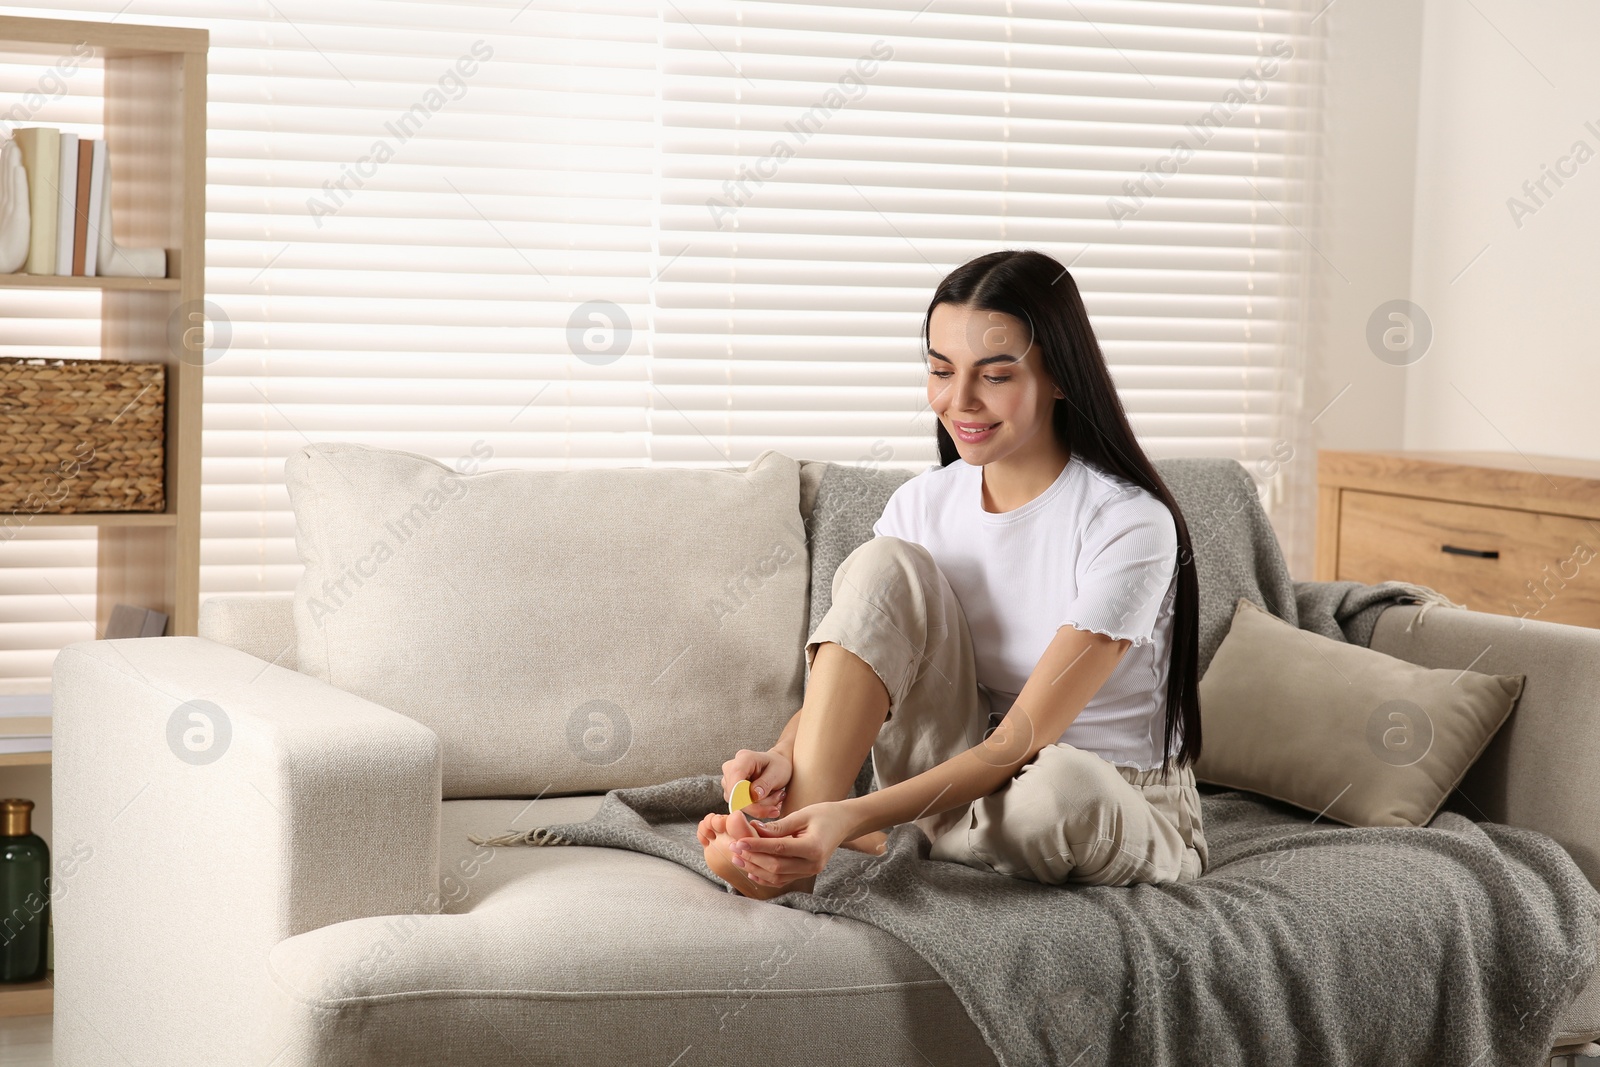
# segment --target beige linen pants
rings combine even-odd
[[[1173,765],[1163,786],[1159,771],[1116,766],[1097,754],[1060,742],[1046,746],[995,792],[974,802],[914,820],[932,842],[931,857],[1047,884],[1076,883],[1111,885],[1191,881],[1205,870],[1207,854],[1193,769]],[[889,716],[872,746],[872,761],[880,789],[904,781],[980,743],[990,728],[990,700],[977,681],[970,635],[963,611],[948,581],[924,546],[886,535],[865,541],[839,566],[833,578],[831,607],[805,645],[808,666],[821,642],[833,641],[861,658],[879,675],[890,695]]]

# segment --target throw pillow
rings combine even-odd
[[[1303,631],[1240,597],[1229,630],[1199,685],[1203,728],[1202,755],[1193,767],[1198,781],[1256,792],[1351,826],[1425,826],[1509,716],[1523,688],[1524,677],[1421,667],[1373,650]]]
[[[808,573],[798,460],[767,449],[745,469],[645,467],[557,471],[502,469],[477,472],[481,450],[454,469],[422,454],[343,443],[317,443],[291,454],[285,468],[303,571],[294,598],[297,669],[422,722],[442,739],[444,797],[552,795],[652,784],[691,774],[715,773],[739,747],[767,748],[802,701]]]

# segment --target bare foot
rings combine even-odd
[[[743,895],[754,899],[767,900],[791,891],[811,892],[814,886],[814,876],[794,880],[779,886],[760,885],[750,880],[740,866],[734,862],[730,846],[734,840],[759,836],[741,811],[725,817],[725,830],[716,834],[704,850],[705,859],[712,871]]]
[[[697,829],[697,838],[703,847],[709,845],[716,836],[725,832],[726,814],[714,813],[709,813],[702,820]]]

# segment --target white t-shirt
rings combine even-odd
[[[1115,670],[1058,740],[1100,755],[1111,763],[1146,770],[1160,766],[1164,747],[1166,692],[1177,581],[1177,537],[1172,515],[1156,495],[1073,456],[1050,488],[1017,509],[995,514],[982,508],[982,468],[958,458],[947,466],[935,465],[899,486],[872,531],[923,545],[950,582],[969,625],[979,685],[987,691],[996,716],[1009,710],[1059,628],[1065,624],[1133,641]]]

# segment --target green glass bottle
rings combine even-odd
[[[31,812],[35,805],[30,799],[0,798],[0,982],[27,982],[43,980],[46,971],[49,921],[49,898],[46,879],[50,869],[49,850],[44,840],[30,830]]]

